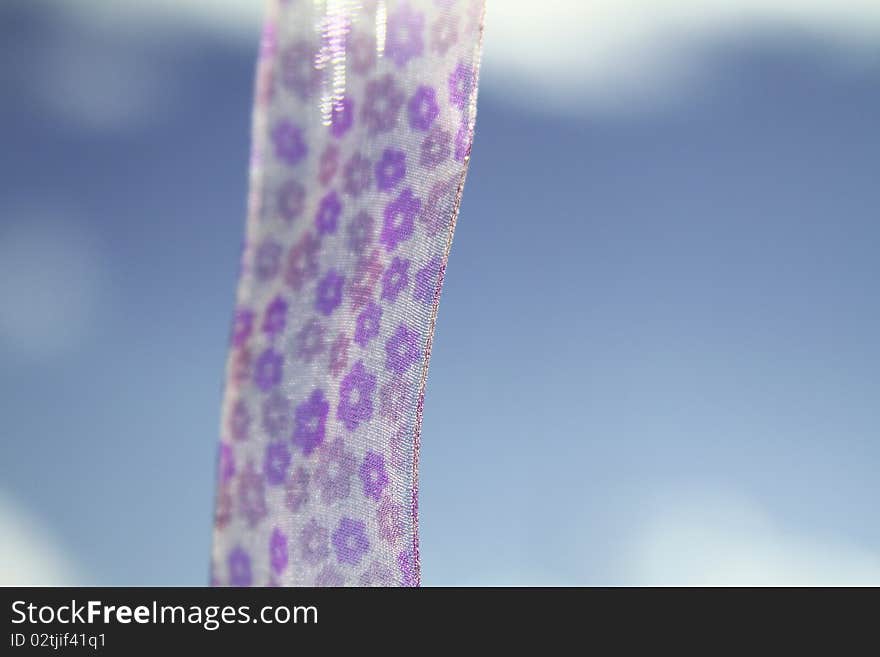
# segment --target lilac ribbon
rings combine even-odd
[[[442,284],[470,154],[474,126],[484,0],[277,0],[270,2],[257,71],[247,227],[223,404],[211,580],[218,585],[414,586],[419,584],[418,507],[419,437],[431,344]]]

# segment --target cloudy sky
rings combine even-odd
[[[876,296],[880,152],[880,4],[870,1],[490,1],[476,144],[437,329],[423,435],[422,510],[424,578],[426,584],[880,583],[878,392],[880,305]],[[7,0],[0,9],[0,78],[11,100],[0,107],[0,347],[3,417],[0,461],[1,582],[201,585],[206,581],[214,460],[225,349],[244,213],[250,96],[261,5],[254,0]]]
[[[841,0],[831,3],[821,0],[623,0],[493,0],[488,1],[485,61],[488,83],[510,92],[511,101],[535,105],[534,109],[579,114],[586,102],[608,106],[614,111],[632,108],[632,104],[680,97],[687,85],[697,84],[703,66],[698,51],[708,43],[739,38],[752,38],[763,30],[776,29],[784,33],[806,34],[846,51],[870,55],[880,35],[880,5],[872,0]],[[109,4],[101,0],[78,0],[64,4],[64,9],[77,19],[146,37],[162,38],[169,27],[189,27],[248,45],[258,36],[263,3],[258,0],[121,0]],[[524,84],[539,86],[540,94],[523,94],[515,92]]]

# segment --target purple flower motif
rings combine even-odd
[[[319,160],[318,179],[322,186],[326,186],[331,181],[337,170],[339,162],[339,149],[333,144],[328,144],[325,148]]]
[[[354,341],[362,347],[366,347],[371,339],[378,336],[382,314],[382,310],[380,306],[372,302],[359,315],[356,322],[356,327]]]
[[[417,332],[401,324],[386,344],[386,369],[401,375],[418,361],[421,355],[419,347],[420,336]]]
[[[433,168],[445,161],[450,157],[452,150],[451,142],[452,138],[451,132],[443,129],[437,124],[430,131],[423,141],[421,146],[420,165],[430,168]]]
[[[341,438],[337,439],[323,447],[320,455],[320,459],[314,473],[316,485],[321,489],[323,503],[330,504],[336,501],[348,498],[350,493],[350,478],[354,475],[356,468],[356,458],[350,453],[345,451],[344,444]]]
[[[268,336],[273,337],[283,332],[286,322],[286,317],[288,305],[284,298],[279,295],[270,302],[265,311],[262,329]]]
[[[387,22],[386,52],[398,67],[404,67],[409,60],[422,54],[423,48],[422,34],[424,25],[424,15],[420,12],[413,10],[408,4],[404,4],[388,17]]]
[[[359,585],[362,587],[390,587],[394,585],[394,576],[391,568],[384,564],[378,561],[373,561],[368,569],[362,573],[359,579]]]
[[[238,385],[242,385],[250,379],[252,374],[252,354],[250,348],[242,348],[232,354],[229,375],[231,381]]]
[[[297,355],[306,362],[310,363],[325,350],[324,333],[324,328],[318,319],[312,317],[297,334],[296,341]]]
[[[342,574],[337,569],[330,565],[326,565],[315,578],[314,583],[315,587],[327,588],[344,587],[344,579]]]
[[[414,587],[418,586],[418,576],[414,557],[412,551],[405,551],[398,554],[398,565],[401,575],[401,584],[405,587]]]
[[[293,471],[285,487],[285,503],[288,509],[294,513],[298,512],[305,504],[309,498],[309,473],[304,468],[300,467]]]
[[[399,112],[405,100],[404,94],[397,86],[391,73],[368,82],[365,89],[365,101],[361,111],[362,117],[371,133],[388,131],[394,127]]]
[[[340,386],[340,398],[337,410],[337,418],[341,420],[349,431],[354,431],[361,421],[367,421],[372,417],[373,411],[372,397],[376,384],[376,376],[366,371],[363,362],[359,361],[342,380]]]
[[[302,449],[303,454],[307,456],[324,441],[326,419],[329,409],[329,404],[320,389],[315,389],[308,399],[297,406],[295,410],[295,415],[293,437],[293,443]]]
[[[382,537],[389,545],[394,546],[404,533],[403,516],[403,511],[401,505],[393,501],[388,495],[383,497],[376,515],[378,528]]]
[[[414,129],[424,131],[428,129],[439,114],[439,109],[434,88],[426,85],[421,85],[416,91],[409,101],[407,106],[410,126]]]
[[[474,85],[473,69],[469,66],[460,62],[450,75],[448,83],[450,103],[463,111],[468,102]]]
[[[382,416],[391,420],[393,424],[398,424],[403,417],[408,407],[408,387],[402,377],[398,376],[394,376],[380,389],[380,412]]]
[[[406,171],[405,161],[406,157],[404,152],[397,149],[388,148],[384,150],[381,158],[376,165],[376,176],[378,188],[383,191],[391,191],[405,177]]]
[[[441,267],[441,261],[439,257],[434,257],[423,267],[417,272],[414,295],[414,299],[420,301],[425,304],[432,304],[436,293],[437,281]]]
[[[256,471],[253,463],[249,461],[239,477],[238,490],[238,500],[241,513],[251,528],[255,527],[267,514],[267,509],[265,497],[265,486],[264,477]]]
[[[261,391],[267,392],[280,383],[282,375],[283,359],[282,355],[274,350],[270,347],[263,351],[256,361],[255,366],[254,382]]]
[[[387,487],[389,480],[385,467],[384,459],[380,454],[370,451],[366,453],[365,458],[360,468],[359,474],[363,484],[364,495],[373,499],[379,501],[385,488]]]
[[[218,457],[218,469],[221,482],[225,483],[231,479],[235,473],[234,456],[232,448],[229,444],[220,442],[220,445]]]
[[[291,460],[291,456],[287,447],[284,443],[276,442],[268,445],[265,452],[264,469],[266,480],[269,485],[280,485],[284,483],[286,478],[288,468]]]
[[[330,269],[318,283],[315,308],[323,314],[329,316],[341,303],[344,277],[334,269]]]
[[[287,397],[274,389],[264,400],[262,406],[262,421],[263,427],[268,435],[273,439],[278,440],[288,435],[290,430],[292,421],[290,400]]]
[[[395,257],[383,275],[382,284],[382,291],[381,298],[394,303],[399,293],[408,286],[409,282],[408,271],[410,264],[410,260]]]
[[[236,347],[242,346],[248,339],[252,331],[254,315],[253,311],[247,308],[239,308],[234,315],[233,323],[230,340],[231,344]]]
[[[364,211],[360,211],[351,221],[346,228],[347,244],[350,250],[357,254],[361,254],[373,241],[374,221],[371,215]]]
[[[285,275],[285,282],[294,290],[300,290],[306,281],[315,277],[318,272],[318,249],[320,245],[319,239],[308,231],[293,245],[288,253]]]
[[[369,543],[364,522],[350,518],[345,517],[340,520],[337,529],[333,532],[332,541],[339,563],[354,565],[359,564],[369,548]]]
[[[344,370],[347,365],[348,359],[349,339],[345,334],[340,333],[331,347],[329,361],[331,375],[335,378]]]
[[[300,535],[300,544],[302,559],[308,564],[313,566],[325,560],[329,555],[329,533],[327,529],[318,523],[316,519],[312,518],[303,528]]]
[[[360,153],[354,153],[349,159],[346,164],[343,171],[343,187],[346,193],[355,198],[359,197],[361,194],[369,188],[372,178],[371,161]]]
[[[267,281],[273,278],[278,274],[282,252],[282,248],[280,244],[273,240],[267,239],[258,246],[255,256],[254,268],[256,276],[262,281]]]
[[[414,228],[414,219],[421,207],[421,202],[413,194],[411,188],[405,188],[400,195],[386,206],[384,214],[384,223],[380,238],[380,242],[386,245],[387,250],[391,252],[402,242],[407,240],[412,236]]]
[[[354,72],[360,75],[368,73],[373,67],[376,61],[376,46],[375,37],[368,31],[355,31],[352,35],[349,42],[349,50],[351,67]]]
[[[432,36],[432,49],[439,55],[445,55],[449,48],[458,41],[458,18],[453,14],[443,14],[434,23],[431,28]]]
[[[218,487],[216,501],[214,517],[214,526],[218,529],[222,529],[228,525],[232,518],[233,512],[233,502],[232,495],[230,491],[230,482],[221,482],[221,485]]]
[[[384,267],[379,249],[374,249],[368,254],[362,255],[355,264],[355,270],[348,287],[348,292],[353,310],[364,306],[373,298],[374,288],[380,277]]]
[[[429,236],[433,237],[449,227],[449,209],[453,193],[459,182],[454,178],[444,179],[434,183],[428,193],[426,202],[419,215],[418,220],[423,226]]]
[[[303,137],[302,130],[291,122],[287,120],[282,120],[276,124],[272,130],[271,136],[274,146],[276,157],[291,166],[295,165],[301,161],[306,155],[308,150]]]
[[[275,527],[271,536],[269,545],[270,561],[272,570],[275,574],[279,574],[287,567],[288,561],[288,553],[287,536],[282,532],[280,528]]]
[[[246,402],[242,399],[238,399],[233,403],[228,416],[228,424],[229,432],[232,438],[237,441],[242,441],[247,439],[251,417]]]
[[[336,231],[338,220],[342,210],[342,206],[336,193],[331,191],[321,199],[315,218],[315,225],[319,234],[331,234]]]
[[[287,180],[279,189],[277,193],[277,203],[278,211],[282,218],[289,223],[299,217],[303,210],[305,202],[305,188],[296,180]]]
[[[340,138],[353,126],[354,114],[353,102],[351,98],[344,98],[339,102],[334,104],[332,108],[331,119],[331,132],[335,138]]]
[[[231,586],[238,587],[248,587],[252,584],[251,565],[250,555],[241,547],[236,547],[229,553],[228,558],[229,581]]]
[[[320,84],[321,72],[313,66],[315,54],[311,45],[303,40],[286,47],[281,55],[280,62],[281,75],[280,76],[283,86],[304,100],[316,92]]]

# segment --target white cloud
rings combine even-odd
[[[627,90],[668,80],[668,76],[680,77],[692,64],[690,47],[703,41],[737,32],[747,33],[759,25],[803,29],[853,45],[868,43],[880,34],[880,4],[873,0],[736,0],[545,0],[539,3],[528,0],[489,0],[485,54],[488,72],[494,69],[505,75],[523,75],[546,86],[560,102],[566,100],[565,94],[613,97]]]
[[[71,586],[88,584],[89,577],[68,557],[64,548],[49,529],[33,515],[0,492],[0,534],[4,538],[0,543],[0,586]]]
[[[585,101],[620,107],[648,97],[655,101],[677,90],[699,70],[692,46],[718,37],[747,32],[764,23],[786,29],[804,30],[854,48],[875,43],[880,35],[880,2],[871,0],[640,0],[488,0],[485,52],[485,83],[517,100],[575,112]],[[92,21],[110,22],[115,28],[147,33],[146,26],[189,25],[209,29],[233,39],[255,41],[265,2],[255,0],[76,0],[67,7]]]
[[[835,536],[816,536],[788,530],[752,501],[736,495],[703,488],[679,492],[660,501],[639,533],[629,557],[629,571],[631,583],[647,585],[816,585],[880,585],[880,554]]]

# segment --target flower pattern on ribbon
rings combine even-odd
[[[483,0],[391,0],[356,3],[311,3],[270,0],[257,71],[248,216],[240,277],[230,337],[215,500],[212,583],[235,586],[413,586],[419,583],[416,470],[425,376],[440,288],[473,139]]]

